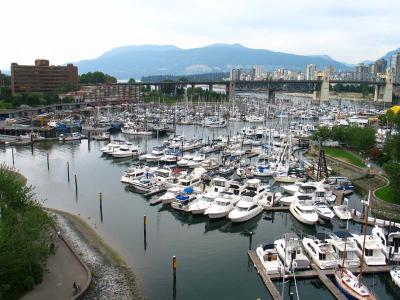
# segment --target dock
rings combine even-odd
[[[295,271],[294,276],[298,279],[305,279],[318,278],[324,285],[332,294],[336,299],[343,300],[347,299],[343,294],[329,278],[328,276],[334,275],[335,269],[330,269],[324,270],[320,269],[314,264],[312,264],[312,268],[307,270]],[[253,264],[268,290],[274,300],[277,299],[282,299],[281,295],[273,283],[273,280],[282,280],[282,274],[267,274],[259,258],[254,250],[249,250],[248,254],[253,263]],[[368,266],[364,264],[363,269],[363,273],[367,274],[370,273],[386,273],[390,271],[391,267],[390,265],[376,266]],[[360,269],[359,267],[349,269],[354,273],[359,273]],[[289,279],[293,278],[293,274],[285,274],[285,278]]]
[[[284,206],[280,205],[282,206],[276,206],[264,207],[264,211],[271,212],[279,211],[288,212],[289,210],[289,206]]]

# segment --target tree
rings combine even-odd
[[[136,82],[135,79],[131,78],[128,80],[128,84],[132,84]]]
[[[35,200],[32,187],[26,186],[19,175],[13,170],[1,164],[0,169],[0,269],[0,299],[18,299],[20,295],[42,281],[45,265],[50,254],[50,250],[49,246],[54,237],[54,220],[50,218],[42,208],[39,202]]]
[[[398,162],[389,162],[391,163],[387,163],[384,165],[384,169],[389,178],[390,184],[389,182],[390,189],[398,195],[399,195],[400,191],[400,163]]]
[[[105,74],[102,72],[97,71],[95,72],[90,72],[83,74],[80,75],[79,78],[80,83],[87,84],[91,84],[110,83],[116,83],[117,81],[117,79],[111,75]]]

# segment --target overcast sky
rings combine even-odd
[[[327,54],[337,60],[349,63],[356,63],[363,60],[374,60],[389,51],[400,47],[400,0],[281,0],[277,1],[261,0],[110,0],[4,0],[0,7],[1,36],[0,51],[0,69],[9,70],[11,61],[23,64],[32,64],[35,58],[46,58],[55,64],[94,58],[113,48],[128,45],[155,44],[172,44],[182,48],[198,47],[213,43],[239,43],[252,48],[259,48],[299,54]]]

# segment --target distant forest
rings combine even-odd
[[[175,81],[183,81],[184,78],[185,80],[184,81],[220,81],[230,76],[228,72],[221,72],[219,73],[206,73],[202,74],[182,75],[161,75],[147,76],[143,76],[141,79],[142,82],[161,82],[166,80]]]

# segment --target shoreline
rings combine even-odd
[[[60,227],[63,236],[72,246],[92,272],[92,282],[87,290],[81,299],[141,299],[140,293],[136,284],[135,275],[133,271],[127,265],[125,261],[119,253],[108,244],[104,240],[100,235],[96,232],[79,216],[61,210],[45,208],[53,215],[55,215],[57,223]]]

